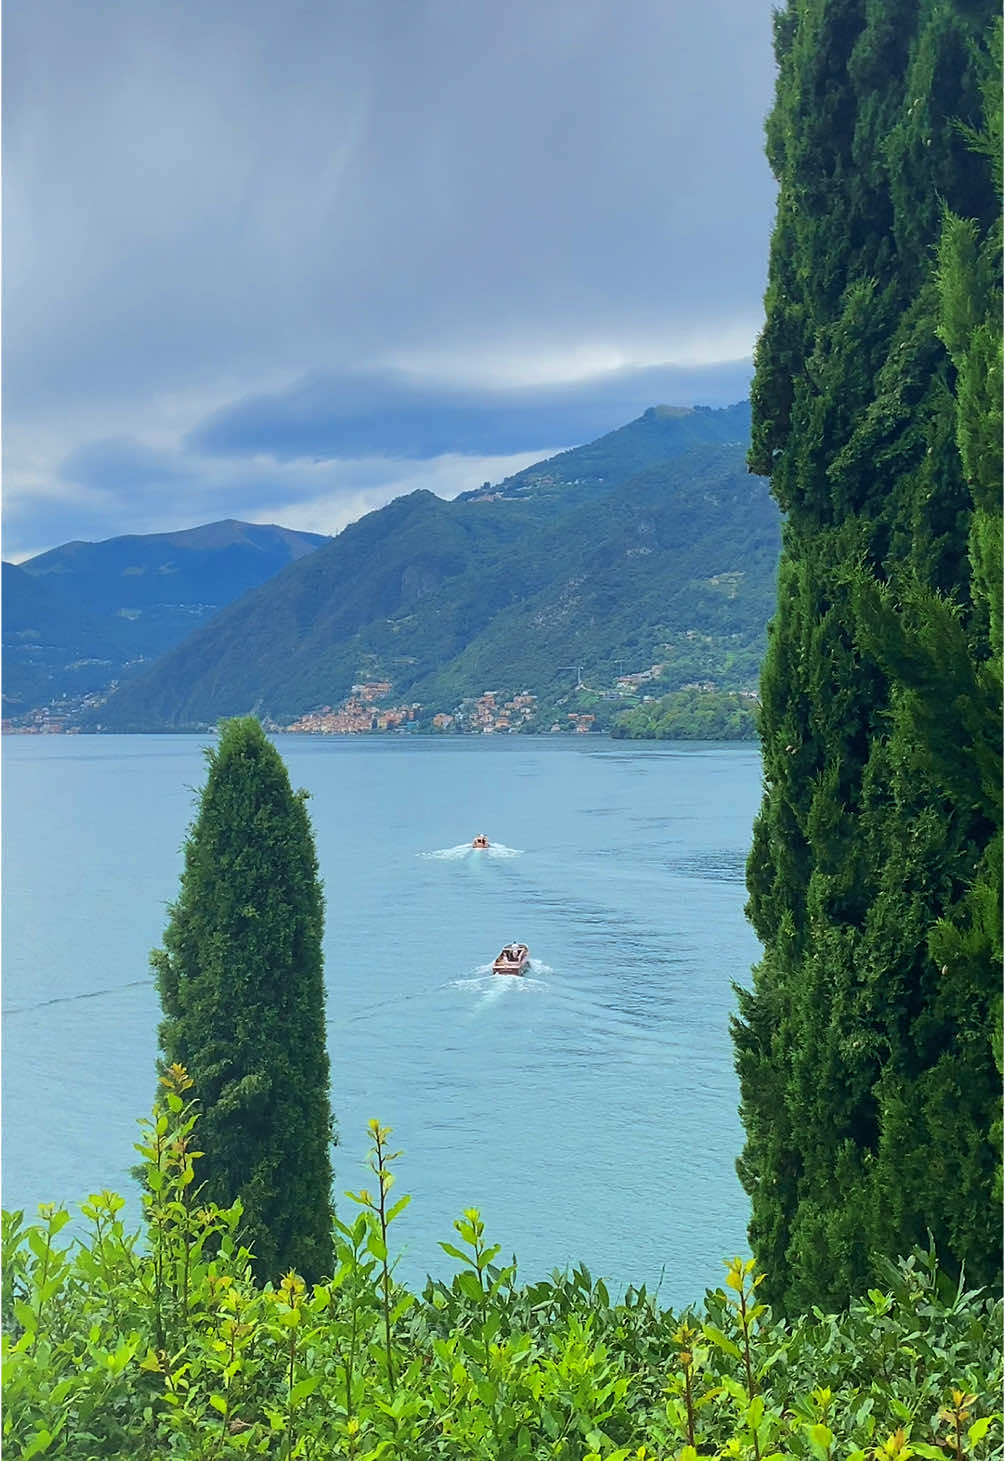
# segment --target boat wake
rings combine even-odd
[[[499,843],[490,844],[487,848],[475,848],[468,842],[453,847],[419,853],[421,857],[427,859],[451,861],[469,858],[488,859],[505,859],[521,855],[521,850]]]
[[[552,973],[553,969],[539,960],[531,959],[530,967],[531,973],[522,976],[498,975],[494,973],[492,964],[479,965],[472,975],[451,981],[452,987],[460,990],[483,994],[482,1004],[503,996],[503,990],[511,986],[526,989],[542,989],[547,987],[544,980],[532,976]]]

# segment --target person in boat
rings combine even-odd
[[[472,845],[475,848],[489,848],[489,843],[485,834],[478,834],[474,839]]]

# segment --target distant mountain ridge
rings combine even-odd
[[[745,403],[721,411],[657,407],[618,431],[449,502],[419,491],[364,516],[324,546],[234,602],[90,716],[91,727],[112,730],[202,729],[225,715],[252,712],[280,727],[307,717],[313,727],[343,729],[350,711],[366,729],[368,696],[387,720],[470,728],[470,704],[490,690],[504,697],[528,692],[536,709],[520,711],[522,728],[535,728],[554,713],[604,717],[617,698],[615,682],[622,675],[650,676],[654,690],[707,681],[727,690],[753,688],[773,604],[781,520],[764,483],[744,468],[750,408]]]
[[[327,541],[325,537],[272,525],[256,525],[230,519],[179,532],[116,537],[97,543],[72,541],[16,565],[3,563],[4,716],[21,716],[56,699],[72,702],[98,692],[142,662],[152,660],[185,637],[227,603]]]
[[[18,566],[33,577],[59,583],[93,609],[129,610],[171,603],[222,605],[261,582],[275,571],[327,541],[323,535],[301,532],[274,525],[260,525],[229,519],[170,533],[118,536],[99,542],[72,541],[23,562]]]

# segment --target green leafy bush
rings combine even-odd
[[[396,1154],[388,1150],[389,1131],[372,1121],[374,1189],[350,1193],[352,1215],[336,1220],[336,1263],[332,1279],[309,1288],[295,1272],[259,1288],[241,1237],[242,1209],[202,1205],[197,1184],[197,1116],[183,1068],[165,1075],[162,1098],[138,1145],[145,1167],[146,1242],[122,1228],[122,1198],[103,1192],[81,1206],[89,1234],[68,1245],[59,1241],[70,1214],[48,1206],[30,1227],[19,1213],[4,1215],[4,1443],[10,1457],[130,1458],[367,1458],[545,1458],[584,1461],[697,1461],[698,1456],[776,1461],[783,1455],[814,1461],[992,1460],[1001,1453],[1000,1303],[946,1280],[930,1251],[886,1267],[886,1282],[837,1315],[815,1311],[784,1325],[761,1303],[753,1261],[732,1260],[722,1289],[706,1295],[703,1307],[674,1315],[641,1288],[617,1300],[583,1268],[522,1286],[473,1209],[457,1220],[455,1241],[441,1246],[460,1266],[451,1283],[430,1280],[418,1296],[395,1281],[388,1233],[409,1198],[391,1199]]]

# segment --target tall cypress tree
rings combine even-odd
[[[283,761],[253,717],[222,723],[217,746],[208,750],[209,774],[187,842],[179,896],[171,909],[162,949],[152,955],[164,1010],[159,1039],[165,1062],[185,1065],[202,1106],[198,1140],[205,1154],[198,1168],[208,1198],[227,1205],[239,1197],[244,1206],[243,1231],[252,1244],[259,1278],[274,1279],[292,1266],[311,1282],[332,1271],[329,1067],[325,1038],[322,956],[323,900],[304,792],[293,793]]]
[[[1000,979],[999,870],[991,871],[1000,824],[993,597],[989,584],[1001,536],[1000,439],[986,420],[982,374],[1001,351],[993,327],[1000,207],[987,147],[975,146],[1000,67],[989,0],[792,0],[776,17],[777,101],[767,127],[768,155],[780,187],[763,329],[755,356],[751,469],[767,475],[786,516],[778,604],[761,681],[765,793],[748,866],[749,912],[765,950],[734,1027],[746,1144],[738,1169],[752,1200],[751,1241],[776,1304],[791,1310],[838,1303],[870,1280],[873,1253],[897,1254],[932,1232],[944,1259],[983,1283],[1000,1273],[1000,1228],[993,1198],[999,1083],[989,1036]]]

